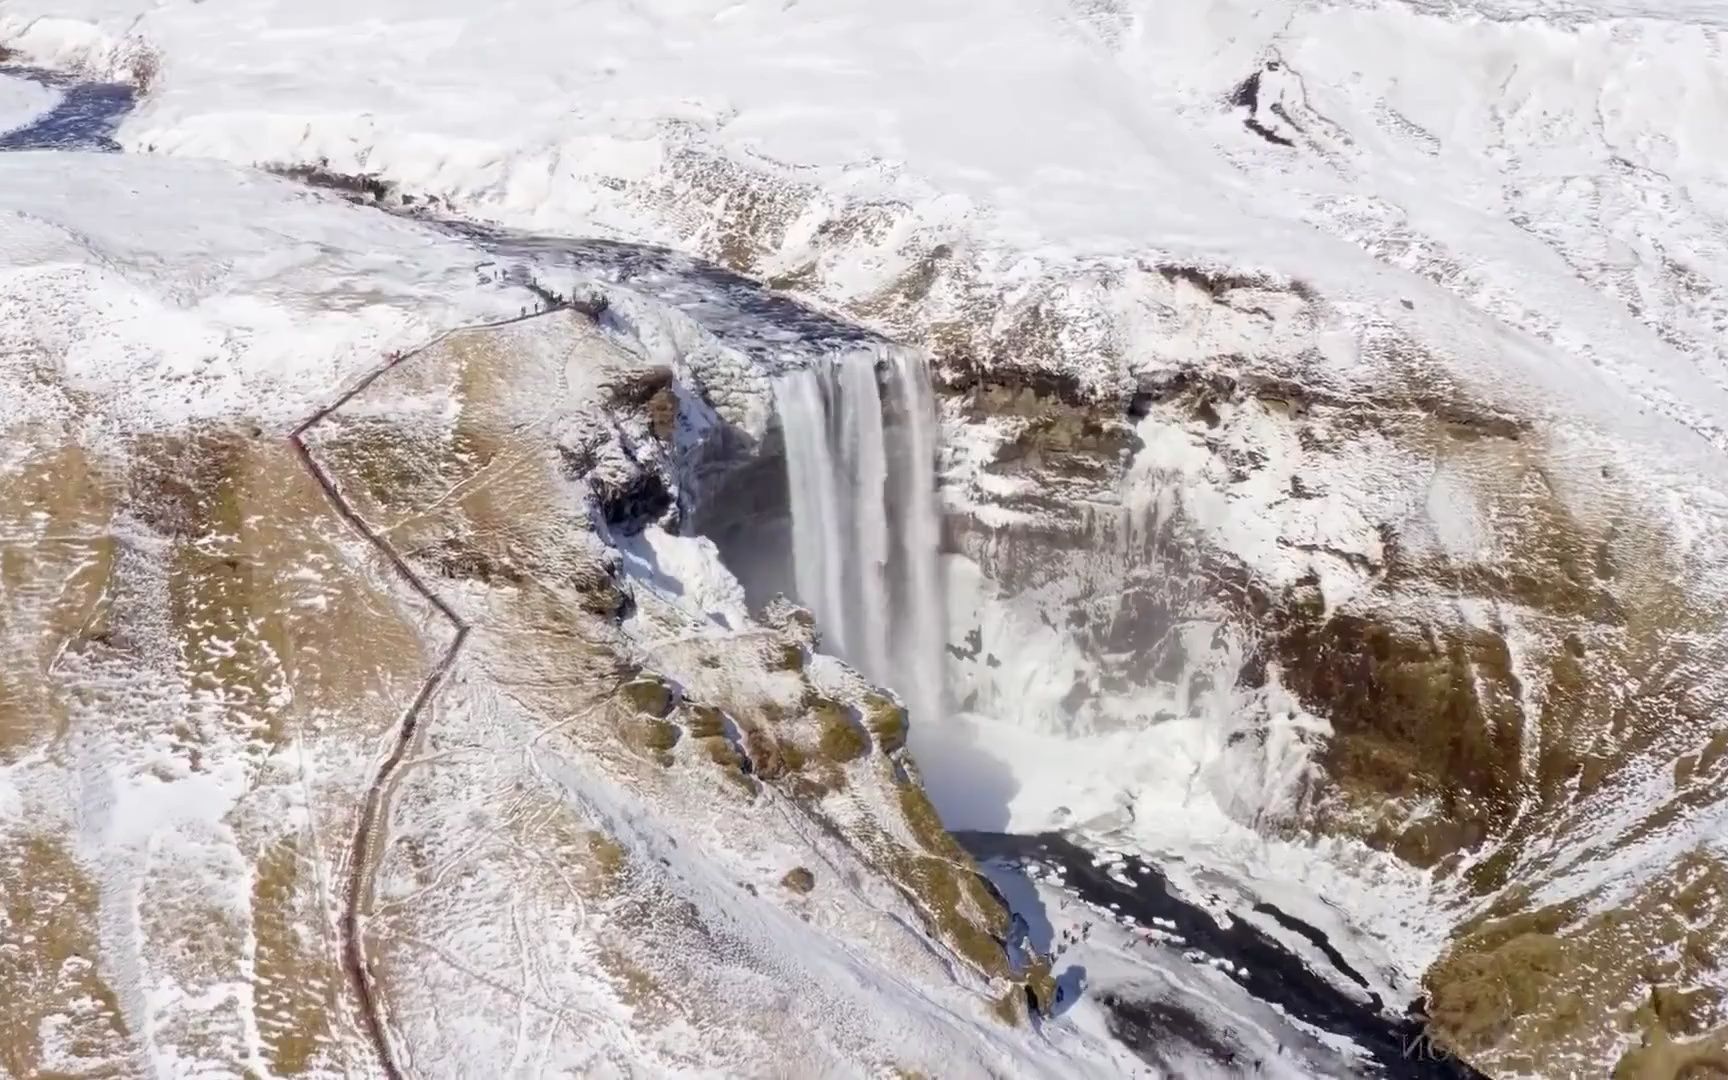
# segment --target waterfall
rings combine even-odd
[[[942,708],[944,604],[938,561],[939,523],[935,489],[937,414],[926,367],[918,354],[895,352],[879,367],[874,355],[859,354],[782,375],[774,384],[775,405],[784,441],[792,524],[795,599],[814,613],[826,647],[876,682],[897,690],[916,719],[936,717]]]

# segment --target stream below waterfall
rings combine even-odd
[[[4,98],[8,82],[19,92],[45,91],[46,111],[20,116],[18,126],[6,130],[7,118],[0,114],[0,151],[45,150],[74,150],[114,152],[120,149],[113,136],[120,123],[136,104],[136,93],[131,86],[116,83],[86,82],[49,70],[0,64],[0,99]]]

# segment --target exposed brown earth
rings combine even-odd
[[[1389,519],[1365,552],[1314,550],[1361,573],[1368,586],[1341,608],[1329,608],[1315,578],[1272,589],[1227,556],[1197,545],[1178,512],[1135,558],[1159,567],[1143,616],[1163,625],[1224,598],[1236,623],[1258,643],[1240,677],[1252,684],[1274,676],[1333,729],[1312,751],[1317,770],[1297,812],[1271,826],[1291,836],[1351,834],[1457,887],[1475,916],[1426,978],[1436,1032],[1444,1043],[1488,1071],[1584,1076],[1594,1062],[1619,1060],[1623,1076],[1709,1076],[1727,1019],[1716,986],[1727,950],[1714,856],[1700,847],[1637,858],[1626,871],[1644,883],[1623,899],[1609,887],[1587,887],[1569,903],[1539,905],[1532,897],[1570,872],[1559,854],[1608,861],[1716,811],[1728,755],[1723,614],[1683,586],[1695,573],[1645,508],[1604,470],[1580,483],[1575,463],[1553,464],[1561,451],[1527,423],[1474,402],[1452,385],[1415,377],[1367,394],[1306,388],[1285,380],[1180,373],[1135,397],[1075,404],[1076,391],[998,371],[957,383],[963,413],[1009,434],[988,468],[1031,480],[1034,493],[1010,504],[1026,523],[986,528],[963,516],[948,521],[949,539],[1009,589],[1033,587],[1070,564],[1064,553],[1118,542],[1111,527],[1125,453],[1137,453],[1126,411],[1148,412],[1195,433],[1236,481],[1249,480],[1265,463],[1237,453],[1227,434],[1242,421],[1291,429],[1323,478],[1329,449],[1366,431],[1424,459],[1472,493],[1492,545],[1480,559],[1461,559],[1408,540]],[[1604,832],[1600,826],[1652,771],[1672,776],[1673,790],[1638,819]],[[1077,610],[1072,634],[1117,621]],[[1289,497],[1312,499],[1299,470]],[[1110,594],[1133,596],[1131,571]],[[1135,653],[1156,668],[1150,642]]]

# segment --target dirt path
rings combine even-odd
[[[428,675],[398,724],[393,749],[380,765],[364,797],[348,853],[348,868],[340,923],[343,968],[357,998],[364,1023],[384,1074],[392,1080],[401,1080],[404,1074],[389,1036],[385,1007],[366,960],[361,922],[372,903],[372,877],[383,845],[382,827],[387,814],[387,793],[394,775],[416,737],[424,710],[452,667],[470,633],[471,628],[355,510],[306,445],[304,435],[370,387],[385,373],[411,360],[456,333],[504,327],[548,314],[557,308],[503,320],[472,325],[445,332],[409,352],[393,355],[334,401],[306,418],[289,436],[289,442],[336,512],[362,537],[385,556],[398,576],[455,628],[455,637]]]

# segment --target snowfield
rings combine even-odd
[[[320,197],[286,181],[216,163],[32,152],[0,154],[0,290],[8,316],[0,326],[10,358],[48,347],[63,360],[67,388],[102,400],[128,429],[173,428],[193,420],[247,413],[284,430],[391,350],[406,348],[449,326],[517,314],[529,293],[479,282],[474,248],[427,229]],[[9,394],[0,406],[0,420],[47,405],[29,395]]]
[[[444,198],[464,213],[537,229],[708,247],[738,214],[768,217],[764,274],[821,256],[822,225],[864,204],[883,211],[876,236],[823,266],[823,296],[845,305],[881,287],[936,242],[976,252],[997,288],[1136,257],[1262,268],[1307,280],[1336,303],[1447,343],[1459,371],[1531,403],[1658,435],[1680,425],[1722,450],[1728,377],[1721,345],[1728,189],[1713,139],[1728,112],[1719,41],[1728,9],[1699,3],[1682,10],[1576,5],[1454,13],[1416,5],[1201,4],[1169,12],[1129,0],[1016,0],[981,22],[972,6],[952,0],[909,7],[681,1],[513,4],[505,13],[413,2],[248,4],[217,17],[191,1],[15,0],[0,17],[0,40],[28,60],[124,79],[147,71],[151,94],[120,133],[127,148],[256,164],[323,163],[337,172],[376,174],[417,198]],[[768,194],[746,207],[700,175],[739,170],[760,174]],[[1288,147],[1251,132],[1229,99],[1256,76],[1254,120]]]
[[[1322,929],[1367,987],[1401,1008],[1470,917],[1569,904],[1590,916],[1652,902],[1681,865],[1728,858],[1723,802],[1709,796],[1719,751],[1721,671],[1714,659],[1728,612],[1728,1],[1635,0],[6,0],[0,5],[0,61],[125,83],[140,93],[113,135],[125,154],[0,153],[0,429],[57,430],[83,445],[240,418],[280,435],[377,365],[454,327],[512,318],[540,302],[528,283],[610,303],[591,348],[629,367],[667,366],[694,421],[674,441],[699,466],[705,438],[769,430],[772,376],[813,356],[875,357],[889,339],[928,352],[940,379],[1050,378],[1064,394],[1129,422],[1138,450],[1121,477],[1052,494],[1042,479],[1005,475],[999,455],[1026,431],[1012,412],[983,420],[950,403],[942,458],[944,510],[997,537],[945,558],[951,680],[967,704],[910,744],[949,827],[1031,833],[1053,828],[1167,860],[1171,881],[1225,919],[1264,900]],[[1177,517],[1207,551],[1324,613],[1371,609],[1397,557],[1467,568],[1513,565],[1520,530],[1557,507],[1668,623],[1592,614],[1584,635],[1523,593],[1484,597],[1461,573],[1397,585],[1387,621],[1442,619],[1502,644],[1506,681],[1529,721],[1511,740],[1532,778],[1516,793],[1507,831],[1544,821],[1508,856],[1505,890],[1471,894],[1458,881],[1492,858],[1486,849],[1442,870],[1339,836],[1279,830],[1311,793],[1317,746],[1339,733],[1276,670],[1245,689],[1234,681],[1253,643],[1197,603],[1178,634],[1187,668],[1157,694],[1109,688],[1136,656],[1089,653],[1064,620],[1095,597],[1120,595],[1147,568],[1133,561]],[[950,986],[900,933],[900,896],[867,889],[820,910],[754,904],[715,923],[747,943],[740,984],[791,994],[772,977],[794,967],[811,1000],[797,1023],[846,1019],[809,1068],[889,1045],[850,1014],[879,1009],[980,1071],[1029,1062],[1105,1073],[1130,1066],[1092,1002],[1022,1039],[982,1026],[971,973]],[[522,1073],[565,1066],[629,1073],[633,1061],[697,1073],[739,1060],[705,1057],[686,1013],[647,1044],[588,973],[459,919],[412,932],[461,953],[403,1019],[427,1054],[516,1025],[515,1043],[487,1045]],[[422,775],[408,795],[452,820],[422,844],[495,843],[479,816],[502,783],[528,783],[624,835],[624,845],[708,913],[743,904],[739,883],[825,843],[755,806],[773,835],[749,846],[719,813],[694,856],[656,816],[698,812],[701,789],[646,802],[582,753],[525,762],[464,765],[458,793]],[[644,608],[627,627],[632,646],[681,683],[772,695],[787,689],[711,654],[743,646],[744,590],[706,539],[613,537]],[[223,834],[243,773],[217,771],[184,798],[150,802],[154,779],[94,779],[101,822],[136,816],[136,834],[90,822],[20,764],[0,765],[0,821],[50,804],[106,873],[137,874],[151,835],[183,829],[211,866],[240,858]],[[1635,739],[1616,729],[1573,735],[1543,667],[1573,647],[1586,667],[1624,642],[1634,670],[1600,692],[1618,706],[1671,691],[1681,702]],[[561,984],[591,1015],[531,1018],[497,995],[469,1032],[440,1028],[440,1003],[477,985],[459,972],[514,965]],[[465,667],[482,684],[452,706],[467,747],[514,747],[552,722]],[[443,432],[450,401],[486,398],[456,376],[355,399],[347,418]],[[1011,593],[990,561],[1012,562],[1014,530],[1073,528],[1083,516],[1096,550]],[[1206,1000],[1208,1016],[1252,1017],[1257,1048],[1283,1046],[1230,981],[1169,968],[1155,977]],[[64,92],[0,70],[0,138],[51,114]],[[1164,407],[1163,389],[1198,373],[1270,391],[1213,407],[1201,420]],[[797,333],[684,254],[718,263],[822,312],[802,312]],[[1635,742],[1628,771],[1603,788],[1541,766],[1557,745],[1577,761]],[[1602,1073],[1638,1042],[1607,1020],[1566,1069]],[[365,179],[389,214],[266,173]],[[1123,982],[1131,934],[1082,955],[1111,984]],[[608,1032],[613,1059],[580,1058],[569,1025],[591,1022]],[[452,885],[475,910],[507,904],[501,877]],[[128,1021],[176,1011],[135,985],[125,989]],[[244,1013],[249,975],[216,981],[208,999]],[[862,692],[835,663],[812,665],[824,693]],[[328,773],[351,789],[365,771],[357,750]],[[599,963],[600,938],[543,940]],[[0,473],[33,465],[26,447],[0,447]],[[523,916],[550,926],[570,916],[557,902]],[[429,875],[395,855],[394,886]],[[1394,403],[1368,428],[1349,407]],[[628,471],[623,435],[601,469]],[[1040,497],[1070,496],[1061,512],[1027,510]],[[364,454],[347,463],[353,484],[370,475]],[[1540,1074],[1510,1052],[1507,1074]]]
[[[0,72],[0,136],[24,127],[52,109],[61,96],[54,90],[37,82]]]
[[[1401,4],[1208,3],[1167,11],[1130,0],[1015,0],[983,20],[958,0],[908,7],[680,1],[514,4],[504,14],[417,2],[246,4],[217,16],[191,1],[14,0],[0,15],[0,42],[29,62],[148,82],[149,92],[117,136],[128,150],[376,176],[411,201],[527,229],[659,243],[715,258],[913,342],[947,341],[958,322],[986,365],[1003,349],[1112,393],[1178,363],[1273,363],[1313,381],[1361,385],[1408,376],[1378,357],[1384,342],[1420,343],[1422,366],[1522,415],[1545,417],[1570,444],[1563,461],[1601,454],[1684,502],[1723,475],[1728,439],[1728,166],[1712,145],[1728,114],[1721,39],[1728,6],[1504,5],[1472,9]],[[1146,270],[1164,264],[1211,266],[1303,283],[1324,298],[1325,326],[1270,308],[1203,325]],[[889,299],[935,260],[956,268],[904,316]],[[1011,326],[1033,304],[1064,329],[1029,349]]]

